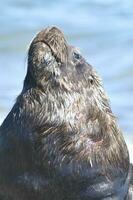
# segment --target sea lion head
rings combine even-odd
[[[65,38],[63,33],[57,28],[55,27],[51,27],[53,28],[47,28],[38,33],[37,35],[33,40],[30,46],[28,56],[28,73],[34,81],[33,81],[36,85],[41,86],[41,88],[45,87],[48,83],[53,85],[53,87],[59,86],[64,88],[62,89],[80,91],[81,89],[81,84],[85,85],[88,87],[92,86],[94,80],[92,67],[89,65],[79,51],[74,47],[68,44]]]
[[[91,65],[89,64],[78,50],[67,42],[63,33],[56,27],[50,27],[52,28],[47,28],[38,33],[31,43],[28,54],[28,71],[25,80],[24,88],[31,87],[34,85],[39,88],[45,92],[49,88],[53,89],[58,92],[60,91],[65,92],[70,92],[72,96],[74,92],[77,96],[77,94],[84,97],[84,103],[88,103],[87,107],[91,107],[89,110],[94,114],[93,105],[99,109],[97,111],[95,108],[95,113],[99,110],[110,110],[108,105],[108,101],[101,85],[101,80]]]

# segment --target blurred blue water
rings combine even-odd
[[[27,49],[30,42],[34,35],[41,29],[49,25],[55,25],[60,27],[66,34],[69,41],[74,45],[79,47],[87,59],[97,70],[102,76],[104,81],[104,85],[110,97],[113,110],[119,119],[120,126],[130,138],[132,138],[133,126],[133,47],[133,0],[69,0],[65,1],[59,0],[48,0],[50,1],[40,0],[36,1],[30,0],[1,0],[0,5],[0,123],[2,121],[9,111],[21,90],[23,81],[26,71],[26,65]]]

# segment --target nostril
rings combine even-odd
[[[51,61],[52,60],[44,60],[44,64],[47,66],[50,65]]]
[[[42,57],[42,58],[41,62],[44,63],[45,66],[48,66],[52,63],[53,59],[54,59],[52,54],[50,53],[52,52],[47,52],[49,53],[45,53]]]

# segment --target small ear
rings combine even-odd
[[[33,39],[33,43],[35,43],[41,41],[47,44],[51,49],[55,57],[61,62],[66,62],[67,54],[67,43],[65,39],[64,34],[56,27],[50,27],[52,28],[47,28],[38,33],[34,40]]]

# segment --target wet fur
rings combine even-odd
[[[82,56],[79,60],[73,59],[73,53],[78,51],[68,44],[62,32],[57,27],[51,27],[44,30],[37,34],[30,46],[28,56],[28,67],[23,89],[11,111],[6,118],[0,128],[0,190],[3,200],[7,199],[20,200],[65,200],[93,200],[112,199],[125,200],[132,199],[132,166],[130,165],[128,151],[121,132],[117,124],[116,119],[111,110],[108,98],[103,88],[102,83],[100,78],[93,68],[88,64]]]

